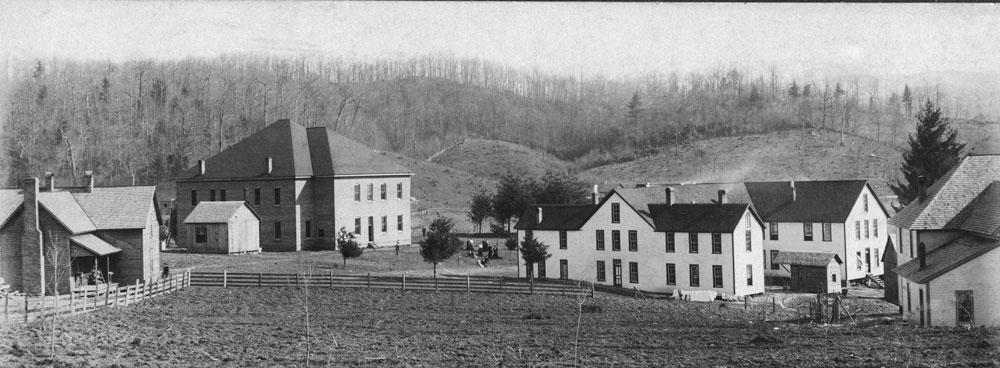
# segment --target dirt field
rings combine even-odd
[[[385,291],[311,289],[311,363],[320,366],[570,366],[578,358],[581,366],[933,366],[956,364],[997,366],[999,341],[996,330],[935,329],[877,325],[865,328],[799,325],[765,321],[760,313],[748,313],[730,304],[637,300],[612,297],[587,298],[580,318],[579,341],[576,345],[577,299],[567,297]],[[166,297],[97,314],[76,317],[61,329],[55,356],[47,356],[47,331],[37,324],[0,329],[0,366],[36,365],[73,366],[304,366],[306,350],[303,310],[293,289],[221,288],[191,288]]]

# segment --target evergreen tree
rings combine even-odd
[[[913,99],[912,93],[910,88],[908,85],[904,85],[904,89],[902,97],[902,102],[904,106],[907,116],[912,115]]]
[[[498,221],[507,225],[507,231],[509,231],[510,220],[514,217],[520,216],[522,211],[534,200],[532,196],[536,192],[535,187],[538,185],[531,179],[525,179],[524,174],[508,174],[501,178],[498,184],[496,192],[492,200],[492,217]]]
[[[940,109],[928,100],[923,108],[917,115],[918,123],[916,127],[916,133],[909,136],[910,149],[902,155],[904,160],[902,170],[904,181],[889,185],[898,196],[901,204],[907,204],[916,198],[919,194],[919,177],[924,176],[928,187],[958,163],[965,144],[956,143],[957,134],[949,125],[948,119],[942,117]]]
[[[642,102],[640,96],[636,90],[633,94],[630,100],[626,105],[627,109],[627,114],[628,122],[630,126],[637,126],[641,112],[642,108]]]
[[[585,183],[572,176],[552,172],[548,172],[542,179],[540,183],[535,188],[535,193],[531,196],[534,203],[545,204],[577,204],[586,203],[589,199],[587,188]]]
[[[548,247],[549,246],[535,239],[531,232],[527,232],[521,244],[520,250],[522,258],[525,262],[527,269],[526,275],[530,280],[533,276],[532,270],[535,263],[544,262],[552,255],[547,252]]]
[[[472,195],[468,214],[467,212],[469,218],[476,226],[478,234],[482,232],[482,224],[490,215],[492,210],[491,207],[491,195],[484,190],[482,190]]]
[[[441,217],[434,220],[431,224],[425,240],[421,245],[420,254],[425,262],[432,263],[434,271],[434,278],[436,278],[436,271],[437,265],[452,256],[460,250],[462,244],[460,239],[452,233],[453,225],[452,220]]]

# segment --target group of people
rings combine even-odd
[[[476,245],[473,244],[472,240],[467,240],[465,246],[467,252],[467,256],[472,257],[476,257],[478,264],[482,267],[486,267],[491,259],[500,259],[497,247],[489,245],[487,241],[483,240],[480,244]]]

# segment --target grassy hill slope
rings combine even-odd
[[[548,171],[565,172],[568,168],[567,163],[549,154],[544,153],[519,144],[497,140],[479,139],[466,139],[453,146],[448,148],[433,157],[431,162],[463,170],[478,176],[497,179],[508,173],[524,173],[531,176],[540,177]]]

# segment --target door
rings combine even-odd
[[[969,290],[960,290],[955,292],[956,294],[956,325],[974,325],[974,306],[973,291]]]
[[[615,259],[613,262],[613,285],[620,287],[622,286],[622,269],[621,260]]]
[[[918,312],[920,315],[920,325],[921,327],[925,325],[924,301],[924,291],[923,289],[919,289],[919,294],[918,292],[919,298],[919,307]]]
[[[867,273],[871,273],[872,272],[871,267],[871,249],[869,248],[865,248],[865,261],[867,269]]]
[[[374,242],[374,226],[373,217],[369,215],[368,220],[368,241],[370,242]]]

